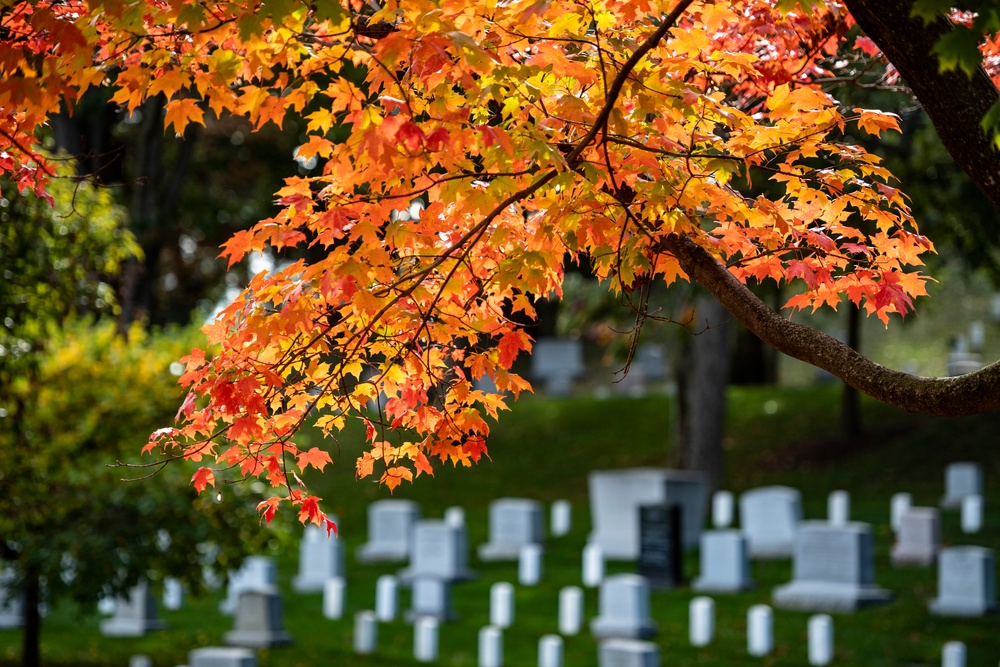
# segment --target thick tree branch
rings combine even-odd
[[[874,362],[829,335],[788,320],[772,310],[758,298],[707,251],[687,237],[672,234],[663,241],[664,249],[674,255],[689,277],[703,286],[754,334],[779,351],[828,371],[849,385],[885,403],[912,412],[944,416],[968,415],[1000,409],[1000,361],[979,371],[958,377],[924,378],[889,369]]]
[[[939,60],[930,52],[940,37],[952,28],[943,18],[927,26],[919,19],[909,17],[913,2],[909,0],[845,0],[845,4],[859,25],[878,46],[907,83],[935,126],[945,148],[996,208],[1000,211],[1000,153],[993,148],[991,137],[980,127],[980,122],[1000,96],[997,89],[983,68],[979,68],[971,79],[960,71],[939,73]]]

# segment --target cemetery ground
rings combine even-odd
[[[1000,546],[1000,455],[996,452],[1000,413],[960,419],[936,419],[905,414],[865,401],[866,436],[847,440],[836,435],[840,387],[832,384],[806,388],[731,388],[727,429],[727,488],[736,492],[767,484],[784,484],[802,491],[805,519],[825,519],[828,492],[839,488],[851,492],[851,519],[872,523],[876,549],[875,582],[894,593],[892,603],[834,617],[835,665],[869,666],[940,665],[942,644],[952,639],[967,643],[969,665],[994,665],[1000,657],[997,616],[965,619],[931,616],[927,607],[937,588],[936,567],[893,567],[890,562],[889,502],[893,492],[910,492],[915,506],[937,506],[944,491],[944,467],[955,460],[979,461],[983,467],[986,512],[983,530],[972,536],[960,532],[958,511],[942,511],[942,544]],[[479,578],[453,586],[453,605],[459,620],[441,625],[438,665],[476,666],[478,630],[489,623],[489,587],[498,580],[515,583],[515,620],[502,639],[506,666],[535,666],[540,636],[557,632],[557,596],[562,586],[581,585],[581,552],[590,528],[586,476],[591,470],[668,464],[669,404],[662,395],[643,398],[567,399],[524,398],[505,414],[488,442],[492,458],[466,470],[438,464],[434,479],[421,478],[398,489],[393,497],[418,500],[424,518],[440,518],[448,506],[464,507],[472,566]],[[335,469],[311,481],[328,511],[337,515],[346,549],[347,592],[345,616],[338,621],[323,618],[320,594],[299,594],[292,589],[301,526],[293,525],[289,540],[275,540],[270,554],[277,561],[287,629],[294,638],[292,646],[258,651],[261,666],[388,665],[420,664],[413,659],[413,626],[401,619],[379,624],[377,650],[373,655],[355,656],[352,650],[354,612],[373,608],[377,576],[397,573],[400,564],[364,565],[354,559],[355,550],[366,540],[366,507],[371,501],[390,496],[386,488],[354,478],[355,448],[350,433],[330,445]],[[751,604],[770,603],[772,589],[791,580],[791,560],[753,561],[754,590],[738,594],[716,594],[716,639],[707,647],[693,648],[688,641],[688,604],[697,594],[687,586],[651,595],[663,665],[805,665],[808,612],[774,609],[775,649],[767,658],[748,657],[746,650],[746,614]],[[217,612],[222,590],[197,598],[186,596],[181,611],[159,610],[169,629],[138,638],[107,638],[98,631],[99,616],[81,616],[71,604],[53,608],[43,622],[43,663],[49,667],[127,665],[131,654],[148,654],[156,667],[184,664],[191,648],[223,644],[223,635],[232,629],[232,617]],[[546,537],[543,576],[538,586],[517,585],[517,562],[481,562],[474,549],[487,540],[487,507],[500,497],[527,497],[547,503],[566,498],[573,506],[572,531],[564,537]],[[597,645],[585,626],[579,635],[564,638],[566,666],[597,666]],[[0,665],[17,665],[20,630],[1,630]],[[597,588],[586,588],[585,621],[597,614]],[[685,564],[685,576],[692,580],[698,572],[697,553],[689,552]],[[608,573],[634,571],[633,564],[611,562]],[[409,590],[402,589],[399,610],[409,609]],[[277,520],[295,521],[290,512]]]

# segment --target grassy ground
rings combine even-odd
[[[896,593],[892,604],[835,618],[836,664],[868,666],[937,665],[943,642],[957,638],[968,643],[970,665],[995,664],[1000,657],[996,619],[946,619],[929,616],[926,606],[937,590],[934,568],[892,568],[889,563],[888,498],[897,491],[910,491],[917,505],[935,505],[943,492],[943,466],[954,460],[977,460],[983,464],[987,498],[986,529],[971,538],[959,533],[957,512],[943,513],[945,543],[1000,546],[1000,487],[1000,456],[996,452],[1000,415],[948,420],[909,416],[866,402],[867,435],[856,439],[838,439],[834,422],[840,389],[832,385],[803,389],[732,389],[727,430],[728,487],[736,491],[774,482],[802,489],[807,518],[823,518],[827,492],[841,488],[852,491],[852,517],[875,524],[877,582]],[[539,636],[556,631],[557,594],[561,587],[580,582],[580,553],[589,529],[586,477],[590,469],[667,464],[670,407],[666,397],[640,399],[523,400],[501,422],[490,442],[491,460],[471,469],[440,469],[434,477],[397,491],[396,496],[419,500],[425,517],[439,517],[450,504],[464,506],[472,548],[486,539],[487,503],[500,496],[527,496],[547,502],[564,497],[574,504],[574,525],[570,536],[547,540],[544,584],[516,589],[516,623],[504,634],[506,665],[535,666]],[[354,549],[364,541],[366,503],[389,494],[375,484],[353,480],[354,446],[345,437],[332,473],[312,483],[339,518],[348,553],[348,616],[338,622],[321,618],[321,596],[293,594],[289,583],[296,570],[296,545],[275,545],[286,612],[286,626],[296,639],[291,647],[259,652],[261,666],[412,665],[412,627],[401,621],[379,625],[379,653],[366,657],[352,656],[352,612],[374,605],[376,577],[397,570],[395,566],[362,566],[353,560]],[[694,649],[687,642],[687,607],[694,594],[686,588],[654,594],[652,602],[664,664],[721,666],[743,664],[806,665],[806,613],[775,610],[776,650],[767,658],[748,658],[745,651],[746,610],[754,603],[769,602],[772,587],[790,580],[790,562],[754,562],[755,590],[737,595],[716,596],[717,638],[710,647]],[[59,606],[44,620],[43,653],[47,666],[122,666],[131,654],[146,653],[157,667],[182,664],[191,648],[220,643],[232,620],[215,612],[221,593],[211,597],[187,600],[182,612],[160,612],[170,629],[139,639],[111,639],[99,635],[97,617],[81,617],[72,606]],[[516,563],[481,563],[471,558],[480,579],[454,588],[454,606],[461,619],[441,628],[439,665],[476,666],[477,630],[487,623],[489,586],[498,580],[516,582]],[[586,633],[565,639],[566,666],[596,666],[596,643]],[[17,664],[19,633],[0,630],[0,664]],[[586,616],[597,613],[596,590],[586,591]],[[688,554],[687,574],[697,574],[696,554]],[[409,607],[408,593],[403,592],[401,607]],[[627,571],[625,564],[615,564],[611,571]]]

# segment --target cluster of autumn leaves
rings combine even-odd
[[[269,275],[261,274],[205,329],[209,345],[185,358],[188,396],[175,426],[156,432],[144,452],[204,461],[193,481],[200,491],[222,476],[262,476],[278,489],[260,509],[267,520],[287,500],[305,522],[325,519],[297,473],[331,463],[325,451],[299,451],[292,438],[308,419],[333,436],[352,418],[363,420],[368,445],[358,453],[357,475],[378,477],[390,487],[432,470],[435,460],[467,465],[486,455],[487,421],[529,385],[510,368],[532,342],[511,318],[534,315],[533,297],[560,293],[564,258],[585,255],[612,290],[630,292],[687,278],[664,244],[670,234],[689,236],[743,281],[795,282],[803,287],[787,304],[793,308],[835,307],[845,297],[882,319],[907,312],[924,289],[920,255],[933,247],[917,231],[904,198],[876,156],[848,140],[850,134],[898,129],[893,114],[841,107],[816,81],[836,76],[837,54],[855,47],[850,18],[839,2],[809,3],[808,7],[770,0],[715,2],[632,0],[391,0],[380,3],[322,3],[171,0],[24,0],[0,9],[0,170],[18,175],[23,187],[44,188],[45,158],[34,145],[47,117],[94,85],[112,86],[114,102],[127,114],[153,94],[168,98],[164,125],[175,132],[230,114],[245,116],[257,127],[296,115],[305,118],[308,136],[297,155],[318,165],[309,175],[289,179],[276,196],[282,211],[233,237],[222,252],[233,264],[256,250],[283,253],[294,259],[304,247],[323,248],[323,259],[309,263],[300,259]],[[350,127],[347,141],[333,141],[332,129]],[[343,75],[349,66],[364,71],[363,82]],[[419,216],[400,215],[419,201]],[[484,390],[477,381],[486,377],[496,389]]]

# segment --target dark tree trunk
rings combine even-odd
[[[728,384],[730,364],[729,334],[731,317],[722,305],[710,295],[702,293],[695,299],[693,320],[689,328],[692,334],[686,340],[680,359],[676,365],[678,390],[676,400],[674,465],[678,468],[705,471],[709,476],[712,490],[718,489],[723,480],[724,470],[723,438],[726,407],[726,389]]]
[[[997,89],[983,68],[979,68],[971,79],[960,71],[939,73],[939,60],[930,52],[939,39],[951,29],[950,24],[942,18],[926,27],[921,19],[909,17],[914,2],[907,0],[845,0],[845,4],[859,25],[878,46],[904,79],[930,118],[944,145],[955,161],[989,199],[995,208],[1000,209],[1000,151],[994,150],[991,137],[980,127],[980,122],[1000,96]]]
[[[31,575],[26,578],[24,589],[24,624],[22,634],[22,658],[21,663],[22,667],[40,667],[41,663],[40,646],[41,617],[40,612],[40,605],[41,601],[39,576]]]
[[[841,398],[841,411],[840,418],[842,432],[847,436],[859,436],[863,431],[863,420],[859,392],[852,386],[845,384],[843,390]],[[848,306],[848,323],[846,344],[851,348],[860,352],[861,336],[861,309],[850,302]]]

